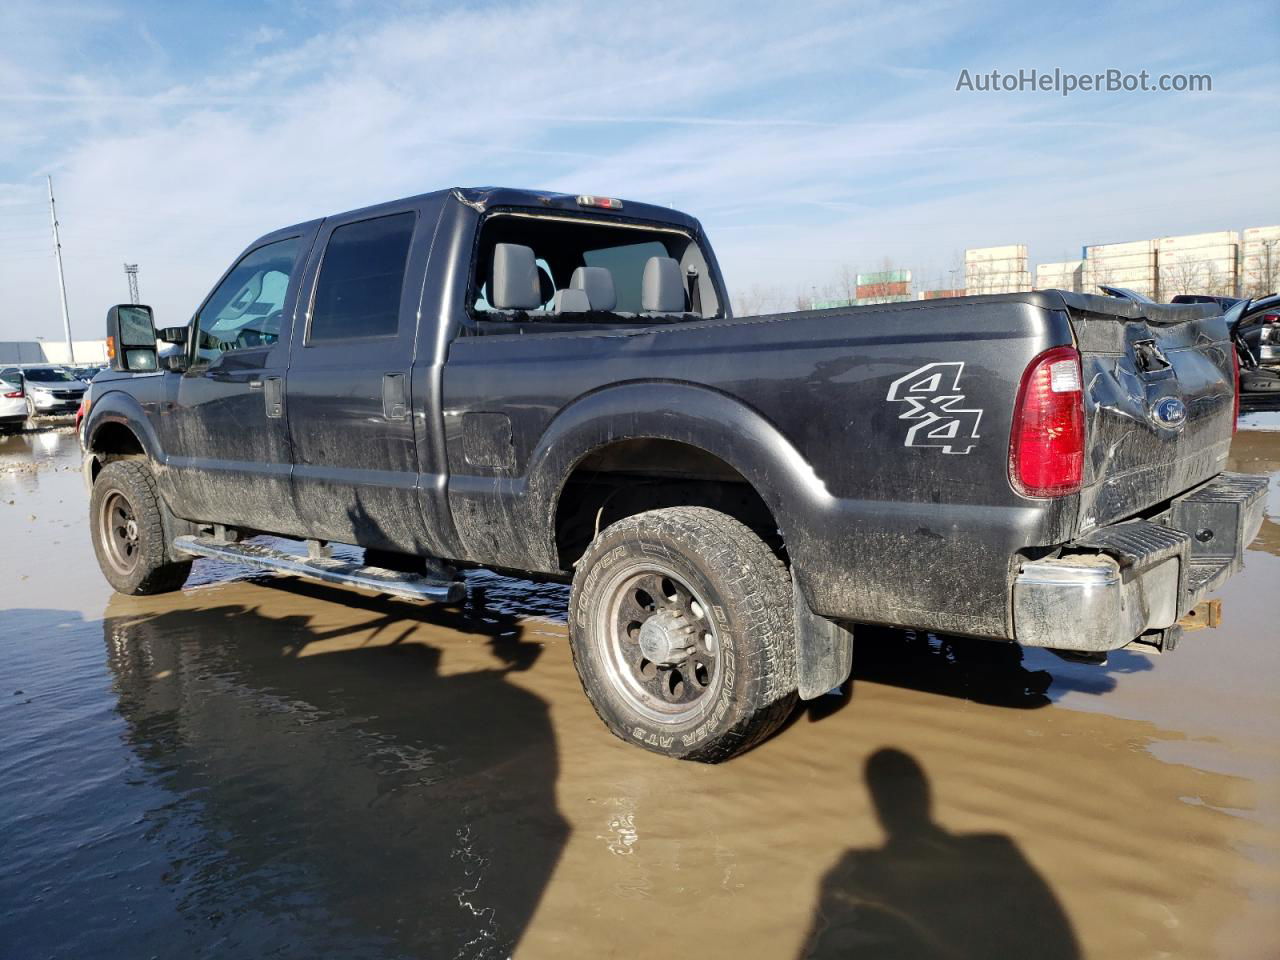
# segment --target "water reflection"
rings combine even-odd
[[[119,597],[111,602],[103,626],[109,665],[130,744],[153,779],[177,797],[169,809],[154,812],[170,864],[165,874],[192,942],[246,955],[508,957],[521,937],[564,846],[568,829],[556,806],[557,750],[545,702],[509,681],[509,676],[534,664],[541,647],[523,641],[515,618],[437,607],[417,609],[423,623],[483,634],[503,666],[442,676],[439,649],[421,642],[412,613],[351,597],[366,612],[347,625],[318,630],[307,616],[275,616],[239,604],[161,611]],[[381,634],[378,647],[345,643],[357,632],[363,645]]]
[[[1058,960],[1080,956],[1072,926],[1048,885],[1009,837],[998,834],[953,834],[932,820],[929,782],[914,758],[896,749],[880,749],[868,759],[865,770],[867,787],[886,840],[881,847],[850,850],[823,879],[813,924],[801,954],[804,958],[851,958],[989,960],[996,958],[1036,958]]]

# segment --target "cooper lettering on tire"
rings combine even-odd
[[[706,762],[722,761],[757,744],[784,722],[796,701],[795,650],[790,577],[784,565],[750,529],[727,515],[699,506],[650,511],[620,521],[599,533],[578,564],[571,597],[570,638],[574,661],[587,695],[606,725],[619,737],[665,755]]]

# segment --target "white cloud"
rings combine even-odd
[[[865,266],[889,256],[926,276],[946,270],[954,250],[990,242],[1029,242],[1040,259],[1054,259],[1084,242],[1280,220],[1275,198],[1263,188],[1278,143],[1251,91],[1275,81],[1274,67],[1237,65],[1237,77],[1217,76],[1214,99],[1154,98],[1140,110],[1122,99],[1079,100],[954,94],[953,73],[929,58],[968,27],[956,11],[875,4],[851,14],[843,4],[775,7],[667,3],[621,6],[543,2],[474,10],[351,14],[310,37],[289,36],[271,24],[241,26],[222,52],[191,66],[173,51],[127,64],[85,60],[86,32],[119,22],[119,10],[92,8],[64,44],[37,12],[23,15],[0,63],[0,136],[7,135],[9,183],[0,185],[0,281],[10,296],[0,338],[57,334],[59,322],[51,258],[40,243],[6,238],[41,233],[42,172],[52,170],[58,190],[72,312],[77,335],[95,335],[106,307],[124,294],[123,261],[140,263],[142,292],[165,323],[182,322],[237,251],[260,233],[296,221],[447,185],[495,183],[614,194],[682,207],[706,222],[732,285],[765,282],[807,287],[830,280],[841,262]],[[1056,57],[1117,55],[1133,37],[1057,39]]]

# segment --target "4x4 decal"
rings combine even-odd
[[[894,381],[887,392],[886,401],[906,403],[908,407],[897,419],[913,422],[906,434],[904,445],[911,447],[940,447],[945,454],[968,454],[976,444],[969,442],[980,438],[977,431],[983,410],[964,407],[965,397],[958,386],[964,362],[936,362],[920,367]]]

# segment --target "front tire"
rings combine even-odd
[[[104,576],[117,592],[128,595],[143,595],[170,592],[181,588],[190,573],[192,561],[172,561],[169,557],[162,506],[151,470],[144,462],[137,460],[118,460],[105,465],[94,482],[90,502],[90,525],[94,551]]]
[[[647,512],[619,521],[596,536],[577,566],[570,601],[569,635],[574,661],[587,696],[614,735],[668,757],[717,763],[751,748],[775,731],[787,719],[796,702],[795,647],[791,581],[784,563],[749,528],[725,514],[703,507],[678,507]]]

